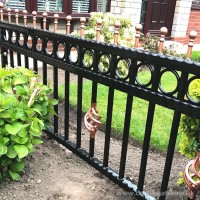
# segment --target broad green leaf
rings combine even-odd
[[[32,145],[34,144],[29,143],[26,145],[29,151],[29,153],[34,153],[36,150],[34,146]]]
[[[27,83],[28,81],[28,79],[26,77],[22,76],[18,75],[20,76],[15,76],[13,80],[13,84],[15,85]]]
[[[31,70],[29,70],[23,67],[19,67],[18,71],[19,70],[23,75],[30,77],[35,77],[36,76],[36,77],[38,76],[33,73],[35,72]]]
[[[24,137],[26,137],[28,132],[27,131],[24,127],[23,129],[21,129],[18,133],[19,136],[23,138]]]
[[[57,105],[58,104],[58,100],[54,99],[51,101],[52,105]]]
[[[0,144],[0,156],[1,156],[7,153],[7,146],[5,144],[1,143]]]
[[[25,114],[23,111],[24,110],[16,110],[15,119],[19,119],[23,117]]]
[[[42,144],[44,142],[40,139],[35,137],[35,138],[32,139],[32,144]]]
[[[37,133],[41,133],[43,126],[44,128],[44,123],[42,122],[43,121],[36,118],[34,118],[31,124],[30,131],[36,132]]]
[[[0,112],[3,112],[5,109],[4,108],[0,108]]]
[[[9,138],[5,137],[3,139],[3,144],[7,144],[10,140]]]
[[[40,115],[41,117],[42,115],[39,109],[35,108],[34,107],[34,111]]]
[[[19,85],[17,85],[15,86],[16,90],[16,94],[19,95],[26,95],[26,91],[25,91],[23,86]]]
[[[24,160],[21,158],[15,157],[17,158],[15,158],[17,162],[22,162]]]
[[[12,135],[11,138],[12,141],[19,144],[25,144],[28,140],[30,138],[26,137],[21,137],[17,135]]]
[[[0,113],[0,118],[5,119],[11,118],[12,117],[12,113],[10,112],[4,112]]]
[[[9,146],[8,149],[6,156],[12,159],[16,157],[17,156],[17,152],[15,150],[13,146]]]
[[[0,126],[2,126],[5,122],[3,119],[0,119]]]
[[[41,133],[43,132],[41,132],[30,130],[29,133],[33,136],[37,137],[41,136]]]
[[[20,130],[22,128],[22,124],[18,122],[14,123],[13,125],[7,124],[6,124],[5,128],[8,133],[12,135],[16,135]]]
[[[1,68],[0,77],[1,78],[5,77],[6,76],[11,74],[12,73],[7,70]]]
[[[17,154],[19,158],[23,158],[28,155],[28,148],[24,145],[14,145],[14,148],[17,153]]]
[[[5,167],[11,164],[12,163],[12,159],[8,158],[7,156],[3,156],[2,158],[1,156],[0,163],[1,161],[1,166]]]
[[[22,162],[14,162],[10,165],[10,169],[14,172],[18,173],[22,171],[23,171],[25,165],[23,160]]]
[[[4,85],[6,86],[2,87],[2,90],[7,93],[10,94],[14,93],[13,92],[13,90],[11,86],[12,85]]]
[[[19,173],[14,172],[10,170],[9,169],[9,174],[13,180],[20,180],[20,178]]]

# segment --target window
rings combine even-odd
[[[89,13],[90,1],[88,0],[73,0],[72,3],[72,13]]]
[[[111,0],[0,0],[0,2],[4,3],[5,8],[9,8],[8,7],[12,9],[13,13],[15,9],[19,9],[21,14],[23,12],[21,11],[26,9],[31,15],[32,11],[37,11],[40,17],[43,12],[48,12],[49,17],[54,15],[54,13],[59,13],[60,17],[64,17],[67,15],[72,15],[72,17],[77,18],[84,16],[85,17],[89,17],[89,13],[98,11],[99,12],[108,12],[110,9],[110,4]]]
[[[63,10],[63,4],[62,0],[38,0],[38,5],[37,3],[38,11],[45,12],[43,11],[48,12],[62,12]]]
[[[11,8],[11,9],[15,9],[24,10],[25,8],[25,0],[2,0],[4,1],[0,1],[4,3],[4,7]]]
[[[104,13],[108,11],[107,9],[108,7],[108,0],[97,0],[97,12],[104,12]]]

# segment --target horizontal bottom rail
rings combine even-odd
[[[77,149],[76,150],[76,146],[73,142],[69,141],[65,141],[63,137],[59,135],[54,133],[52,129],[46,129],[44,132],[58,142],[74,153],[89,164],[104,175],[124,189],[129,192],[133,192],[133,197],[134,197],[139,200],[154,200],[156,199],[148,194],[149,193],[143,192],[139,192],[136,185],[131,182],[125,178],[121,179],[118,178],[118,175],[112,168],[108,167],[103,167],[103,162],[95,158],[91,158],[89,157],[89,153],[82,149],[81,148]]]

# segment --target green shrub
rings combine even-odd
[[[180,151],[181,154],[184,155],[189,158],[192,159],[195,157],[197,151],[200,146],[200,119],[198,119],[185,115],[184,114],[181,118],[181,126],[180,124],[181,132]],[[200,79],[195,79],[197,80],[192,81],[189,87],[189,94],[194,101],[199,102],[200,100]]]
[[[200,145],[200,119],[195,118],[187,115],[182,115],[181,119],[180,128],[181,133],[181,137],[179,145],[180,150],[179,150],[181,154],[189,158],[189,159],[193,159],[196,155],[196,153],[199,149]],[[191,83],[189,87],[189,94],[194,101],[199,102],[200,102],[200,79],[197,79],[192,82]],[[180,174],[180,179],[178,180],[178,184],[184,184],[183,173]]]
[[[151,52],[153,52],[158,53],[159,49],[159,43],[160,37],[159,37],[155,35],[151,35],[149,32],[146,36],[144,35],[143,34],[141,38],[140,39],[140,43],[141,47],[145,48],[143,49]],[[163,48],[163,54],[165,55],[178,57],[183,56],[178,53],[177,53],[175,49],[176,49],[176,46],[174,44],[170,44],[172,45],[166,46]]]
[[[0,180],[9,177],[15,180],[19,180],[20,176],[19,175],[21,171],[23,171],[25,164],[25,158],[29,154],[34,152],[35,150],[34,146],[37,144],[41,144],[42,140],[40,139],[42,131],[49,123],[50,115],[55,114],[54,112],[53,105],[57,104],[57,100],[50,99],[49,95],[52,91],[49,87],[38,82],[37,81],[37,75],[35,75],[33,71],[20,67],[16,69],[8,67],[6,69],[0,68]]]
[[[119,21],[121,25],[119,31],[118,44],[123,46],[132,47],[133,47],[133,43],[134,38],[132,33],[131,33],[130,29],[132,26],[132,22],[129,18],[119,15],[120,16],[116,16],[110,13],[92,12],[90,15],[89,22],[89,26],[86,27],[85,36],[85,38],[96,40],[96,25],[97,19],[101,19],[102,20],[101,35],[101,40],[109,44],[113,43],[114,39],[114,25],[116,21]],[[129,40],[132,40],[132,42],[126,40],[128,36]]]

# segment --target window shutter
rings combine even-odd
[[[63,3],[62,0],[38,0],[38,11],[45,12],[61,12],[63,11],[62,6]]]
[[[6,6],[7,7],[12,8],[10,9],[15,9],[24,10],[25,8],[25,0],[9,0]]]
[[[87,13],[89,12],[89,8],[90,2],[89,0],[73,0],[72,3],[72,13]]]

